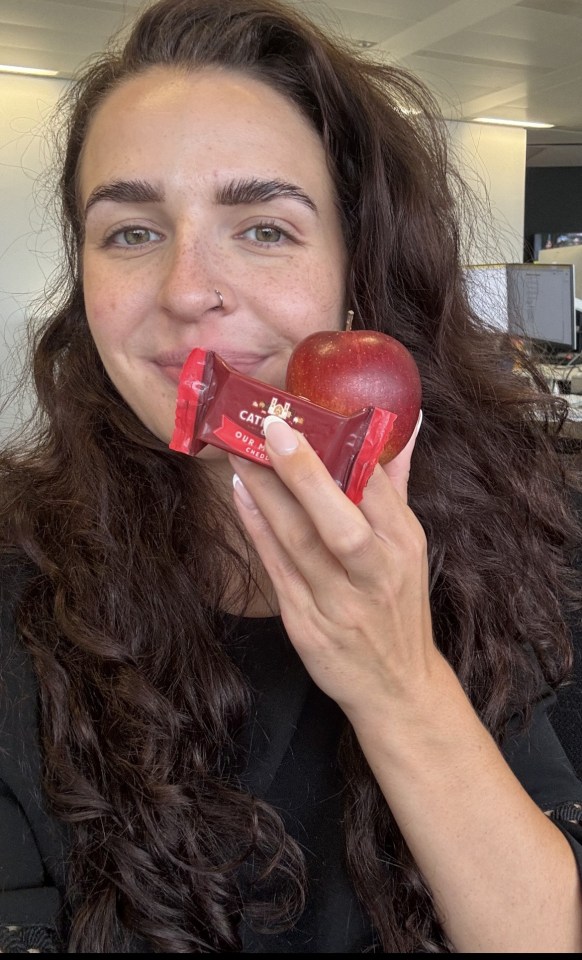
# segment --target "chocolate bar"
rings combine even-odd
[[[305,436],[342,490],[355,504],[360,502],[366,484],[390,435],[396,415],[379,407],[369,406],[349,416],[344,416],[259,380],[242,375],[233,369],[215,352],[196,347],[188,357],[182,369],[178,388],[175,427],[169,446],[173,450],[193,456],[210,444],[247,459],[271,468],[263,431],[263,419],[270,414],[280,417]]]

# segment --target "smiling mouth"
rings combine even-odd
[[[242,375],[260,379],[260,367],[269,357],[262,354],[236,354],[232,352],[216,350],[216,354],[222,358],[230,367]],[[168,380],[177,385],[179,382],[183,366],[186,358],[182,361],[169,355],[167,359],[162,357],[154,361],[155,365]]]
[[[155,363],[155,364],[164,376],[173,383],[177,385],[180,379],[182,369],[182,365],[176,365]]]

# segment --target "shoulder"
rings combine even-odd
[[[33,579],[37,572],[35,567],[29,562],[15,555],[0,553],[0,635],[1,651],[4,651],[6,642],[9,641],[14,630],[14,618],[17,605],[27,584]]]
[[[25,587],[37,573],[33,567],[15,559],[0,556],[0,807],[3,811],[4,823],[0,824],[0,836],[6,849],[14,849],[13,837],[7,836],[10,821],[23,847],[30,853],[30,860],[40,856],[43,876],[59,884],[63,878],[63,852],[66,836],[61,827],[48,812],[42,787],[42,755],[39,722],[39,690],[32,660],[18,632],[16,622],[16,609]],[[9,874],[14,874],[18,865],[15,857]],[[0,880],[4,875],[0,869]],[[19,859],[24,855],[21,849]]]
[[[27,583],[35,573],[30,567],[12,558],[3,556],[0,560],[0,780],[20,802],[27,793],[32,783],[36,781],[40,765],[40,756],[38,722],[38,689],[31,659],[17,630],[16,619],[17,604]]]

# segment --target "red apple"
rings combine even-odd
[[[380,456],[380,463],[387,463],[402,450],[411,436],[416,425],[421,406],[421,382],[415,360],[401,342],[386,334],[368,330],[318,331],[298,343],[290,357],[286,379],[286,390],[343,415],[350,415],[367,406],[383,407],[397,415],[390,437]]]

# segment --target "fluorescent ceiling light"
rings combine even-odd
[[[0,72],[6,73],[23,74],[27,75],[51,77],[57,76],[59,71],[40,68],[11,65],[0,64]]]
[[[477,117],[471,122],[477,122],[513,126],[536,128],[550,128],[554,126],[554,124],[549,123],[519,120],[504,119],[488,117]]]

